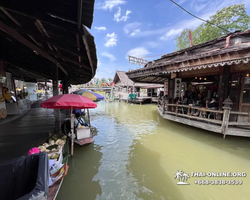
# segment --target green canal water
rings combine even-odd
[[[64,181],[58,196],[56,200],[92,200],[96,199],[105,200],[135,200],[139,199],[152,200],[250,200],[250,139],[229,137],[223,140],[221,135],[183,125],[162,119],[157,112],[157,105],[133,105],[120,102],[107,102],[103,101],[98,103],[98,107],[94,110],[90,110],[91,118],[91,124],[97,129],[94,144],[86,147],[75,146],[75,151],[74,158],[69,160],[69,172]],[[192,172],[246,172],[248,177],[190,177]],[[195,184],[195,180],[227,180],[243,180],[243,185],[201,185]],[[186,181],[190,185],[177,185],[178,180],[174,179],[176,171],[181,170],[190,176]]]

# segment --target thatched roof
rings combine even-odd
[[[128,87],[126,86],[133,87],[131,86],[135,85],[135,87],[140,87],[145,88],[143,87],[147,88],[145,87],[156,88],[162,87],[164,86],[160,84],[156,84],[140,83],[135,83],[130,79],[128,77],[125,71],[117,71],[115,75],[114,80],[115,86],[120,87]]]

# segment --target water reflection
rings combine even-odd
[[[81,147],[75,145],[74,158],[69,160],[69,166],[70,166],[68,174],[65,178],[60,191],[57,198],[59,200],[68,200],[70,199],[75,200],[79,200],[86,199],[91,200],[96,199],[97,196],[102,194],[102,190],[100,184],[98,180],[93,180],[94,176],[98,173],[98,170],[100,166],[100,160],[103,154],[101,152],[101,146],[97,145],[90,145],[86,147]]]
[[[247,188],[250,184],[250,178],[245,178],[242,186],[198,186],[193,183],[194,179],[190,179],[190,186],[178,186],[174,176],[177,170],[182,170],[187,173],[193,172],[212,171],[226,172],[241,171],[247,172],[250,176],[250,138],[245,138],[227,137],[224,141],[221,135],[162,119],[157,112],[157,105],[134,105],[118,102],[98,102],[98,108],[90,111],[91,117],[91,125],[95,127],[98,132],[94,139],[94,144],[84,148],[76,146],[75,156],[69,163],[70,167],[68,176],[65,179],[57,200],[72,199],[83,199],[92,200],[96,199],[107,200],[167,199],[178,200],[228,200],[232,199],[249,200],[250,192]]]
[[[185,199],[180,192],[176,187],[173,182],[173,178],[168,176],[162,168],[160,164],[160,157],[159,153],[153,151],[143,146],[139,140],[135,140],[133,144],[130,148],[131,148],[129,163],[127,166],[128,176],[130,172],[136,179],[140,187],[136,196],[145,200],[154,199],[170,199],[183,200]]]

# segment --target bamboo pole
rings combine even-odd
[[[71,155],[73,158],[73,154],[74,142],[74,114],[72,112],[72,106],[70,112],[71,110]]]
[[[90,120],[89,109],[87,109],[88,117],[89,125],[91,128]]]

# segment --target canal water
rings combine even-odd
[[[156,104],[142,105],[129,104],[122,102],[107,102],[103,101],[98,103],[98,107],[94,110],[90,110],[91,118],[91,125],[96,128],[96,134],[94,144],[86,147],[75,146],[74,158],[69,160],[69,172],[64,181],[58,196],[56,200],[92,200],[96,199],[105,200],[135,200],[139,199],[150,200],[250,200],[250,139],[229,137],[223,140],[221,135],[194,128],[169,121],[161,118],[158,113]],[[192,177],[190,172],[246,172],[248,177]],[[185,182],[190,185],[177,185],[178,180],[174,178],[177,170],[181,170],[190,176]],[[243,180],[243,185],[211,185],[214,180],[223,180],[227,181],[234,180]],[[212,181],[210,185],[204,185],[194,184],[199,180],[207,180]]]

